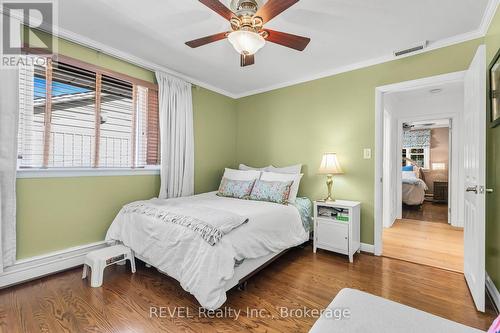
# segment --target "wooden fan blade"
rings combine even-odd
[[[207,44],[221,40],[226,38],[228,33],[226,32],[222,32],[224,33],[220,33],[205,37],[189,41],[185,43],[187,45],[192,48],[196,48]]]
[[[270,0],[264,4],[261,8],[259,8],[255,16],[260,16],[263,20],[263,24],[269,21],[299,1],[300,0]]]
[[[234,13],[222,3],[220,1],[214,0],[198,0],[202,3],[229,21],[232,17],[236,17],[238,16]]]
[[[292,48],[299,51],[303,51],[306,48],[310,41],[310,38],[295,35],[277,31],[267,29],[263,29],[269,34],[265,40],[287,47]]]
[[[253,54],[251,55],[249,55],[241,54],[240,63],[241,67],[245,67],[251,65],[253,65],[255,62],[255,58]]]

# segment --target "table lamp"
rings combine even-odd
[[[332,197],[333,175],[336,174],[343,174],[343,172],[338,161],[336,153],[324,153],[320,167],[318,171],[319,174],[327,174],[327,181],[326,181],[328,192],[328,196],[323,200],[328,201],[335,201]]]

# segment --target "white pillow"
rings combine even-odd
[[[299,187],[301,178],[302,178],[303,174],[278,173],[274,172],[262,172],[260,180],[267,181],[293,181],[290,191],[288,202],[294,203],[296,199]]]
[[[417,177],[416,178],[416,173],[413,171],[402,171],[402,179],[416,179]]]
[[[261,174],[261,171],[251,170],[237,170],[233,169],[225,168],[225,171],[223,177],[228,179],[246,181],[259,179]]]
[[[295,165],[279,168],[272,166],[272,165],[266,168],[266,171],[278,173],[287,174],[300,174],[301,172],[301,170],[302,164],[298,164],[296,165]]]
[[[257,168],[248,166],[244,164],[240,164],[239,166],[239,170],[243,170],[246,171],[250,170],[263,171],[267,171],[268,167]]]

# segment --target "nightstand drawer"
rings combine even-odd
[[[318,229],[321,231],[317,233],[317,241],[318,245],[323,245],[343,251],[348,252],[348,238],[349,228],[348,224],[346,224],[339,222],[318,220]]]

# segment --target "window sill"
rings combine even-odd
[[[150,167],[134,169],[130,168],[117,168],[101,169],[79,168],[66,169],[62,168],[42,169],[25,169],[17,170],[17,179],[40,178],[60,178],[83,177],[115,176],[127,176],[150,175],[160,175],[160,166],[150,166]]]

